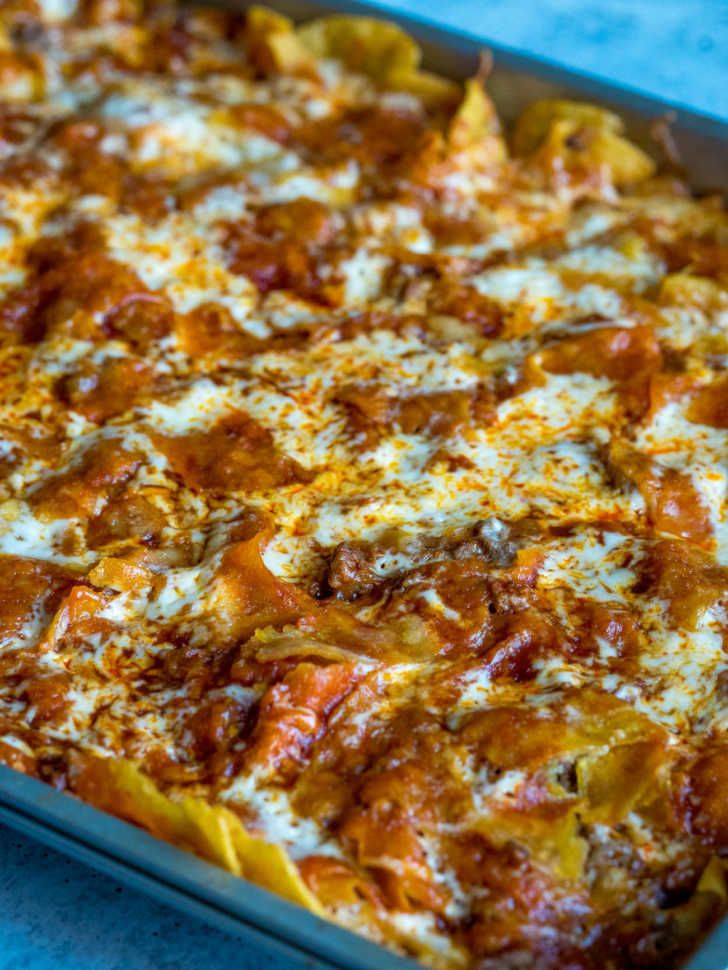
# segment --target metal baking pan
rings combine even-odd
[[[321,970],[406,970],[417,965],[228,873],[42,783],[0,766],[0,821],[189,914],[244,939],[293,968],[303,967]],[[473,35],[440,28],[421,19],[400,15],[351,0],[328,4],[303,0],[266,0],[272,6],[299,21],[332,11],[372,15],[396,21],[422,44],[427,68],[459,80],[473,73],[483,46],[493,53],[495,66],[488,87],[506,123],[533,100],[546,97],[572,97],[614,106],[625,119],[631,138],[656,154],[649,130],[654,119],[669,118],[673,140],[692,185],[700,191],[728,194],[728,124],[713,116],[701,114],[599,79],[591,75],[570,71],[546,60],[523,55]],[[684,970],[728,970],[728,917],[705,939]],[[211,3],[241,10],[246,4],[232,0],[206,0]]]
[[[283,966],[298,970],[417,970],[417,965],[390,952],[185,851],[157,839],[133,825],[106,814],[39,781],[0,765],[0,822],[34,838],[177,909],[205,921],[222,930],[244,938],[249,945],[259,947],[262,953],[277,957]]]
[[[671,134],[679,157],[693,187],[702,192],[718,192],[728,196],[728,123],[718,117],[699,113],[675,103],[648,96],[628,87],[610,83],[588,73],[573,71],[546,59],[523,54],[482,37],[441,27],[423,18],[400,14],[356,0],[323,1],[317,0],[264,0],[269,5],[298,21],[334,12],[368,15],[396,22],[415,38],[423,49],[425,67],[443,75],[461,80],[474,74],[482,51],[486,48],[494,57],[494,69],[488,80],[488,90],[495,102],[501,118],[508,124],[533,101],[544,98],[572,97],[614,107],[625,120],[629,136],[659,160],[661,156],[650,133],[653,121],[665,118],[669,120]],[[242,10],[247,4],[238,0],[196,0],[203,3]]]

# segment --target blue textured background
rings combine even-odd
[[[553,59],[571,67],[597,74],[604,78],[638,88],[647,93],[728,119],[728,0],[445,0],[439,3],[434,0],[372,0],[380,7],[415,13],[452,27],[464,29],[528,53]]]
[[[275,962],[266,955],[142,897],[0,826],[0,970],[183,970],[209,970],[210,966],[250,970],[298,970]],[[416,12],[522,50],[549,58],[728,119],[728,0],[472,0],[451,0],[445,5],[403,0],[380,5]]]

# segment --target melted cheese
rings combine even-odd
[[[70,752],[123,756],[169,769],[160,783],[172,793],[223,801],[300,864],[324,856],[355,873],[383,903],[368,922],[361,905],[326,900],[336,919],[441,967],[493,962],[512,944],[561,957],[618,932],[590,895],[606,871],[598,855],[615,847],[608,878],[623,879],[625,907],[642,899],[648,935],[666,919],[620,854],[623,839],[650,867],[650,886],[682,884],[706,853],[697,835],[668,833],[632,807],[620,827],[589,822],[579,792],[579,839],[591,838],[590,872],[563,881],[523,824],[499,842],[491,819],[521,816],[559,791],[543,784],[573,759],[567,750],[500,770],[466,733],[501,706],[554,721],[552,741],[586,716],[573,698],[606,695],[664,741],[662,776],[726,732],[726,593],[717,564],[728,564],[728,430],[690,421],[690,391],[652,411],[646,394],[652,378],[683,373],[706,385],[726,368],[725,305],[708,240],[722,238],[717,207],[648,187],[643,194],[616,191],[604,164],[590,173],[543,171],[535,158],[513,162],[494,131],[461,140],[414,92],[386,90],[332,58],[290,75],[245,63],[245,40],[207,19],[161,21],[181,43],[160,71],[149,26],[112,20],[96,25],[70,0],[42,0],[38,8],[50,40],[38,48],[47,94],[37,99],[29,73],[10,78],[7,99],[29,103],[21,134],[1,150],[22,172],[0,171],[0,290],[3,345],[0,355],[0,552],[29,584],[0,597],[0,743],[59,772]],[[613,466],[613,445],[626,442],[652,469],[680,471],[708,510],[709,528],[695,561],[712,567],[694,624],[652,588],[654,543],[690,532],[657,534],[650,520],[656,495]],[[565,360],[561,374],[541,370],[564,339],[584,337],[607,324],[637,336],[651,326],[664,358],[617,348],[609,362]],[[671,301],[662,281],[683,248],[706,276],[693,301]],[[522,912],[515,869],[544,879],[544,895]],[[609,610],[634,621],[626,647]],[[473,926],[486,942],[477,954],[463,949]],[[249,766],[257,742],[271,751],[268,764]],[[464,865],[457,852],[482,853],[483,866]],[[250,437],[225,417],[250,417]]]
[[[548,587],[557,586],[566,586],[578,595],[605,602],[624,600],[638,580],[633,567],[635,563],[634,545],[627,536],[616,533],[587,534],[579,545],[570,540],[546,544],[546,556],[539,574],[539,582]]]

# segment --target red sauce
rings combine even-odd
[[[127,410],[140,401],[152,390],[155,381],[154,372],[142,359],[129,356],[121,358],[107,358],[100,366],[86,360],[75,372],[62,379],[59,390],[61,398],[68,407],[98,425]]]
[[[74,573],[48,562],[11,556],[0,556],[3,574],[7,581],[0,586],[0,639],[7,640],[20,634],[24,626],[36,611],[46,611],[51,616],[59,604],[64,594],[74,582]]]
[[[728,746],[716,746],[702,754],[692,766],[679,792],[680,806],[690,830],[700,836],[709,844],[719,848],[725,845],[728,840],[728,804],[725,797],[726,787],[728,783]]]
[[[56,518],[91,517],[97,514],[99,504],[103,504],[131,478],[141,464],[142,455],[125,450],[119,439],[105,438],[90,447],[70,468],[47,480],[32,492],[28,499],[39,514],[46,518]]]
[[[713,528],[707,504],[693,484],[689,475],[672,467],[663,466],[646,455],[620,446],[612,449],[610,457],[613,466],[640,491],[645,503],[647,520],[657,531],[674,535],[698,543],[708,544],[713,538]]]
[[[314,743],[325,729],[326,719],[337,705],[355,686],[359,678],[352,664],[331,664],[323,667],[308,663],[300,663],[279,682],[269,688],[263,697],[246,760],[251,767],[257,763],[262,769],[271,772],[278,781],[285,781],[288,776],[297,772]]]
[[[184,483],[193,490],[214,492],[251,491],[288,485],[309,479],[309,474],[292,459],[278,452],[269,431],[242,412],[234,412],[220,420],[209,430],[189,433],[182,436],[167,436],[155,435],[156,442]]]
[[[629,328],[607,327],[590,328],[582,335],[564,338],[540,353],[540,360],[545,370],[558,374],[582,372],[616,381],[623,381],[660,369],[662,356],[659,345],[650,326],[638,326]]]
[[[728,429],[728,375],[716,379],[713,383],[700,388],[694,395],[688,413],[689,419],[694,422],[722,429]]]
[[[323,290],[317,271],[317,253],[332,240],[333,226],[328,208],[317,201],[301,198],[290,202],[264,207],[258,212],[252,225],[248,222],[229,225],[225,244],[229,257],[229,264],[232,271],[249,277],[261,293],[284,289],[315,300],[321,298]]]

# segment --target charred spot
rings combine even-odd
[[[10,28],[10,38],[13,44],[19,48],[34,49],[40,50],[46,48],[48,43],[48,32],[46,26],[39,21],[30,19],[26,20],[25,19],[15,21]]]
[[[573,794],[578,792],[578,786],[576,766],[575,762],[571,761],[565,761],[557,764],[554,774],[554,780],[566,791]]]
[[[662,910],[667,910],[681,905],[688,901],[694,890],[686,886],[671,887],[667,885],[662,885],[657,888],[655,896],[655,903],[658,908]]]
[[[584,131],[578,130],[567,136],[565,140],[565,144],[568,149],[574,151],[583,151],[587,148],[588,142]]]

